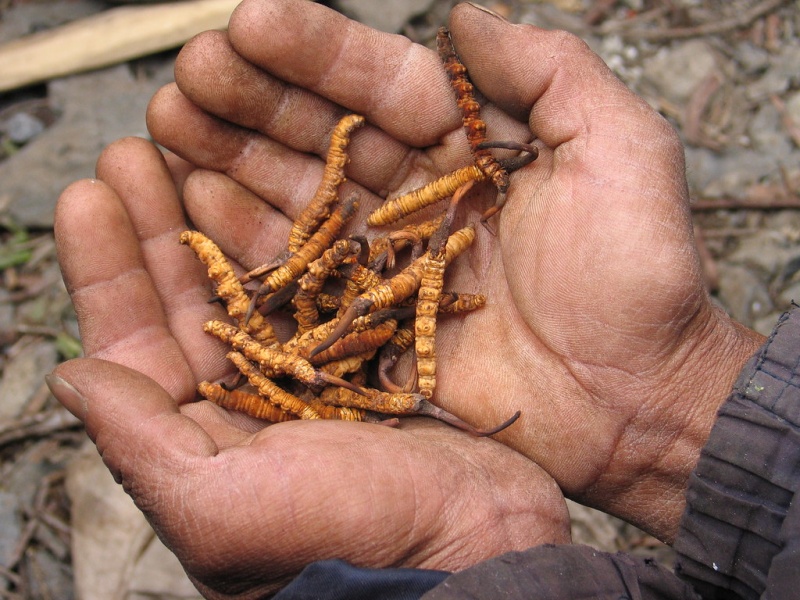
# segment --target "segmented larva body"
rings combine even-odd
[[[337,377],[343,377],[348,374],[356,373],[361,370],[365,362],[371,360],[374,356],[376,351],[372,350],[361,354],[340,359],[319,366],[320,370]],[[357,385],[364,385],[354,382]]]
[[[239,370],[258,391],[263,396],[286,412],[293,414],[302,419],[321,419],[319,413],[302,400],[284,390],[265,376],[242,354],[238,352],[231,352],[226,355],[236,366]]]
[[[359,355],[369,351],[376,350],[388,341],[394,333],[397,327],[397,320],[389,320],[377,325],[373,328],[360,331],[355,331],[346,335],[338,340],[329,348],[315,355],[309,361],[314,365],[321,365],[331,361],[339,360],[350,356]]]
[[[366,412],[357,408],[327,405],[316,399],[309,404],[319,415],[323,419],[360,422],[366,420]]]
[[[217,245],[203,234],[197,231],[184,231],[179,238],[180,243],[187,245],[194,251],[198,258],[208,268],[208,276],[216,285],[215,293],[225,304],[228,313],[242,329],[248,332],[255,339],[264,345],[276,345],[278,341],[271,325],[260,313],[254,313],[247,324],[243,323],[251,301],[236,276],[232,267]]]
[[[380,285],[370,288],[357,299],[367,305],[369,310],[376,310],[388,307],[403,301],[414,293],[419,287],[423,273],[423,269],[427,256],[423,256],[392,278]],[[475,233],[474,227],[469,225],[453,233],[448,237],[445,253],[445,264],[448,264],[469,247],[474,239]]]
[[[383,283],[383,279],[375,272],[357,263],[356,262],[349,271],[344,291],[340,299],[337,315],[339,318],[346,311],[355,299],[359,297],[364,291],[377,286]]]
[[[292,254],[283,264],[268,275],[259,290],[259,295],[276,291],[287,285],[303,273],[309,263],[319,258],[325,250],[331,247],[345,223],[354,215],[358,203],[354,199],[350,199],[338,207],[301,248]]]
[[[456,190],[470,181],[482,181],[487,177],[478,165],[470,165],[459,169],[404,195],[388,200],[368,216],[367,223],[371,226],[379,226],[391,224],[415,212],[453,195]]]
[[[317,304],[317,298],[330,274],[348,258],[359,251],[359,244],[353,240],[341,239],[335,242],[332,247],[324,251],[321,257],[308,264],[307,271],[298,281],[298,290],[293,300],[296,311],[294,316],[298,327],[297,331],[301,334],[316,327],[320,320]]]
[[[269,376],[290,376],[308,386],[315,387],[321,387],[328,384],[348,386],[353,387],[349,383],[322,371],[315,369],[313,365],[303,357],[285,352],[277,348],[264,347],[244,332],[229,324],[219,321],[210,321],[204,324],[204,330],[226,343],[242,354],[249,360],[258,363],[265,374]]]
[[[294,223],[289,235],[288,248],[291,253],[297,252],[308,240],[321,222],[329,216],[331,206],[337,201],[339,188],[346,179],[344,169],[349,161],[347,152],[352,132],[365,124],[364,116],[351,114],[342,118],[335,127],[332,133],[326,163],[321,182],[313,198]]]
[[[343,388],[326,388],[320,395],[319,400],[324,403],[338,406],[358,408],[388,414],[412,414],[418,410],[422,400],[422,395],[413,393],[392,393],[369,389],[367,396],[356,394]]]
[[[509,185],[509,176],[507,172],[494,157],[488,149],[479,148],[480,144],[486,142],[486,124],[479,117],[480,106],[474,97],[474,89],[468,78],[467,70],[455,52],[449,32],[446,27],[440,27],[437,36],[437,47],[445,69],[450,79],[452,87],[456,95],[457,104],[462,111],[462,120],[473,155],[476,164],[487,178],[491,180],[501,193],[505,193]]]
[[[225,409],[244,413],[255,418],[266,420],[275,423],[298,419],[298,417],[285,411],[278,406],[272,404],[259,395],[240,390],[227,390],[218,384],[207,382],[201,382],[197,387],[198,393],[207,400]]]
[[[431,399],[436,383],[436,361],[435,346],[436,316],[443,286],[446,259],[444,253],[439,254],[428,254],[423,267],[423,272],[416,305],[415,334],[415,349],[417,360],[418,383],[420,394],[427,399]]]
[[[439,304],[439,312],[446,314],[454,314],[473,311],[483,307],[486,303],[486,296],[482,294],[458,293],[450,292],[443,295]]]

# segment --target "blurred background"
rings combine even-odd
[[[126,135],[148,136],[143,117],[150,96],[170,80],[177,47],[199,31],[224,27],[237,0],[190,0],[174,3],[103,2],[99,0],[0,0],[0,599],[79,599],[199,598],[175,559],[161,546],[135,508],[108,475],[77,421],[55,403],[42,379],[59,362],[82,354],[76,320],[56,263],[52,229],[53,208],[60,191],[73,180],[93,176],[95,159],[106,144]],[[779,316],[800,294],[800,4],[794,0],[501,0],[480,3],[515,22],[568,30],[582,37],[624,82],[672,122],[684,141],[695,228],[709,288],[721,306],[739,321],[767,335]],[[378,29],[399,33],[429,47],[453,4],[453,0],[330,0],[324,4]],[[624,550],[651,556],[670,565],[671,550],[629,525],[572,503],[574,540],[609,551]]]

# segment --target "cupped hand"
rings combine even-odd
[[[204,320],[225,317],[221,307],[208,303],[210,289],[204,268],[177,238],[187,224],[171,177],[180,178],[179,160],[171,173],[160,152],[147,141],[130,138],[107,147],[98,163],[96,180],[77,181],[62,194],[56,210],[56,237],[61,267],[79,319],[86,357],[61,364],[47,380],[56,396],[82,420],[107,465],[178,557],[200,590],[209,597],[259,597],[280,587],[314,559],[340,558],[365,567],[408,566],[456,571],[499,553],[547,542],[569,542],[569,524],[563,497],[554,481],[526,458],[494,440],[477,438],[428,419],[409,420],[396,429],[376,424],[297,421],[270,426],[194,399],[197,381],[218,379],[231,371],[222,345],[201,331]]]
[[[448,288],[488,294],[488,307],[465,318],[440,322],[438,385],[434,400],[477,426],[495,425],[520,408],[523,418],[497,438],[542,465],[570,495],[634,522],[668,541],[682,512],[684,486],[714,419],[740,368],[762,340],[715,310],[706,292],[692,234],[681,144],[668,123],[624,87],[584,43],[569,34],[513,25],[478,7],[466,4],[455,7],[449,23],[454,43],[485,101],[482,112],[491,140],[537,141],[541,157],[513,175],[504,210],[493,220],[494,235],[481,227],[474,249],[451,269]],[[407,191],[471,161],[452,91],[436,53],[402,37],[375,32],[317,4],[294,0],[246,1],[234,12],[228,33],[206,33],[187,45],[176,64],[176,85],[165,88],[150,103],[149,124],[155,139],[200,168],[186,179],[183,190],[190,218],[247,268],[261,263],[281,250],[289,224],[312,195],[319,180],[330,131],[340,116],[350,111],[366,115],[368,126],[354,135],[345,193],[358,192],[364,214],[390,193]],[[463,220],[473,220],[495,200],[490,184],[482,185],[463,209]]]

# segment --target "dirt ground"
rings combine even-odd
[[[767,334],[783,310],[800,297],[800,29],[800,2],[771,0],[508,0],[482,3],[516,22],[569,30],[583,37],[617,75],[672,122],[685,142],[696,235],[711,292],[725,310],[746,325]],[[166,51],[93,73],[56,78],[0,94],[0,598],[73,598],[72,503],[65,483],[68,466],[74,463],[86,438],[78,423],[53,401],[42,378],[60,361],[81,355],[81,346],[75,316],[58,271],[52,232],[52,206],[65,181],[91,174],[91,164],[102,146],[118,136],[138,132],[148,96],[169,78],[175,51]],[[0,0],[0,43],[111,7],[89,0]],[[395,1],[399,11],[390,16],[371,14],[369,0],[325,3],[375,26],[397,30],[417,42],[432,46],[436,28],[444,22],[452,0]],[[573,505],[575,540],[606,550],[624,550],[647,554],[669,564],[671,551],[651,537],[619,521]],[[106,103],[85,111],[87,83],[136,101]],[[117,129],[119,122],[133,124],[133,131]]]

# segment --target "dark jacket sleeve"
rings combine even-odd
[[[783,315],[769,339],[743,370],[728,401],[723,406],[688,486],[687,505],[674,548],[679,553],[676,571],[703,593],[704,598],[800,598],[800,502],[794,502],[800,483],[800,308],[794,308]]]
[[[667,569],[650,559],[644,559],[621,553],[611,554],[580,545],[543,545],[525,551],[506,554],[484,562],[466,570],[453,574],[436,587],[422,596],[423,600],[602,600],[700,600],[692,588]]]

